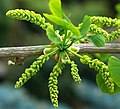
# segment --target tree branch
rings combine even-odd
[[[38,46],[32,46],[16,47],[10,47],[0,48],[0,58],[16,57],[25,57],[34,56],[41,55],[43,50],[46,45],[42,45]],[[105,53],[120,54],[120,44],[118,43],[108,43],[103,47],[97,47],[92,44],[88,43],[90,44],[76,44],[72,46],[79,47],[80,49],[79,53],[91,53],[89,54],[94,53]]]

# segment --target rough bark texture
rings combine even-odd
[[[34,56],[41,55],[43,50],[45,46],[46,45],[42,45],[38,46],[32,46],[16,47],[10,47],[0,48],[0,58],[4,58],[15,57],[25,57]],[[92,44],[88,43],[90,44],[78,44],[72,45],[80,48],[79,54],[80,53],[91,53],[89,54],[94,53],[105,53],[120,54],[120,44],[118,43],[108,43],[103,47],[97,47]]]

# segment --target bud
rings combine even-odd
[[[45,55],[50,53],[55,49],[51,48],[45,48],[43,51],[43,52]]]
[[[75,53],[79,52],[80,48],[78,47],[71,46],[70,49],[75,52],[77,52]]]

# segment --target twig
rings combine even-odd
[[[42,45],[38,46],[32,46],[16,47],[10,47],[0,48],[0,58],[4,58],[15,57],[25,57],[34,56],[41,55],[45,45]],[[118,43],[108,43],[103,47],[97,47],[92,44],[78,44],[72,45],[77,47],[81,48],[80,49],[79,53],[91,53],[89,54],[94,53],[105,53],[120,54],[120,44]],[[38,49],[40,50],[37,50]]]

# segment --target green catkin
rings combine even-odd
[[[58,86],[58,78],[59,76],[62,72],[62,70],[64,66],[62,63],[58,62],[54,67],[51,73],[50,72],[50,76],[48,80],[49,80],[48,85],[50,94],[50,98],[52,103],[55,108],[59,107],[58,106],[58,95],[59,93],[58,88],[57,84]]]
[[[110,34],[108,36],[108,40],[109,42],[113,40],[118,39],[120,35],[120,29],[119,29],[115,31],[114,31]]]
[[[25,84],[23,83],[26,83],[32,76],[36,75],[36,74],[40,69],[45,62],[46,61],[50,58],[49,57],[45,55],[40,55],[42,56],[38,57],[36,61],[34,61],[30,67],[31,68],[26,68],[25,71],[26,72],[22,74],[22,75],[16,83],[15,86],[15,88],[19,88]]]
[[[84,64],[88,64],[90,68],[93,68],[97,71],[102,74],[102,77],[105,82],[105,84],[111,94],[112,93],[114,92],[114,83],[112,79],[109,74],[108,68],[109,67],[104,64],[104,63],[97,59],[93,59],[93,60],[88,56],[87,55],[83,55],[82,57],[81,55],[80,62],[82,62]]]
[[[45,19],[43,16],[42,18],[40,14],[37,14],[33,11],[26,10],[20,9],[16,9],[14,10],[10,10],[5,14],[8,16],[19,20],[23,20],[30,21],[30,22],[35,24],[36,25],[40,26],[41,27],[45,30],[49,25],[52,25],[49,23],[45,23]]]
[[[101,28],[94,24],[91,24],[90,27],[89,32],[93,34],[100,34],[104,36],[105,38],[106,43],[107,42],[111,42],[110,41],[118,39],[120,35],[120,29],[117,30],[110,33],[109,33],[105,30]],[[80,29],[82,24],[79,24],[78,30],[79,29]]]
[[[98,25],[92,24],[90,26],[90,32],[94,33],[95,34],[102,34],[104,36],[108,36],[108,33],[103,29],[99,27],[96,26]]]
[[[106,40],[106,42],[111,41],[109,39],[109,35],[106,30],[103,29],[94,24],[91,24],[90,27],[89,32],[93,34],[100,34],[104,36]],[[80,31],[80,29],[82,25],[82,24],[83,23],[79,24],[78,28]]]
[[[71,74],[74,81],[80,83],[81,81],[81,79],[78,72],[77,63],[76,65],[74,61],[70,61],[69,64],[71,64]]]
[[[109,37],[107,36],[110,34],[106,33],[108,32],[103,29],[99,27],[96,26],[98,25],[92,24],[90,26],[90,32],[93,34],[100,34],[104,36],[107,42],[108,42]]]
[[[100,34],[106,37],[108,36],[108,33],[103,29],[94,24],[91,24],[90,27],[89,32],[90,32],[94,34]],[[82,25],[82,23],[78,25],[78,26],[79,31]]]
[[[89,18],[91,19],[91,23],[98,24],[107,25],[105,26],[111,27],[109,26],[116,27],[114,26],[119,27],[120,27],[120,20],[116,18],[114,19],[107,17],[102,17],[96,16],[98,17],[94,16]]]

